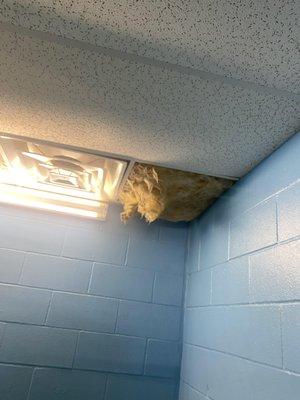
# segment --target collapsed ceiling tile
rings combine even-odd
[[[154,166],[146,164],[136,163],[131,172],[120,194],[119,198],[123,206],[122,220],[126,222],[130,218],[137,214],[145,218],[146,222],[152,222],[158,219],[162,219],[175,222],[182,221],[190,221],[199,216],[217,198],[235,182],[231,180],[162,167]]]

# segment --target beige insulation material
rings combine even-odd
[[[217,198],[234,183],[231,180],[219,178],[188,172],[167,168],[136,163],[133,168],[120,194],[120,200],[123,205],[123,211],[120,218],[125,222],[137,214],[145,218],[147,222],[152,222],[158,219],[162,219],[175,222],[182,221],[190,221],[198,216]]]

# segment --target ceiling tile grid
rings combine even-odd
[[[127,0],[0,0],[0,21],[14,24],[75,39],[118,50],[198,69],[223,76],[257,83],[297,93],[300,91],[300,76],[298,36],[299,4],[297,0],[193,0],[189,1],[175,0],[138,1]]]
[[[243,175],[298,129],[299,123],[297,112],[299,105],[295,97],[260,91],[249,87],[235,86],[216,80],[204,79],[159,67],[121,59],[107,55],[15,33],[0,28],[0,57],[2,61],[0,67],[0,130],[131,157],[139,160],[181,169],[220,176],[238,177]]]

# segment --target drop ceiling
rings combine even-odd
[[[0,7],[0,131],[38,138],[116,154],[150,163],[219,176],[241,177],[299,129],[299,52],[296,39],[297,27],[297,2],[289,0],[223,1],[204,0],[198,1],[98,1],[2,0]]]

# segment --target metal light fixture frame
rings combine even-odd
[[[109,203],[118,201],[118,196],[134,164],[133,159],[73,146],[59,144],[29,137],[10,134],[0,132],[0,202],[16,205],[69,214],[82,217],[105,220]]]

